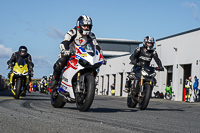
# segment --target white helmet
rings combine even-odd
[[[91,31],[93,25],[92,24],[92,20],[89,16],[83,15],[79,17],[77,21],[77,28],[80,33],[84,35],[89,35]],[[88,25],[89,27],[89,29],[88,30],[84,30],[81,26],[84,25]]]

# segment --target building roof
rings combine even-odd
[[[176,34],[165,37],[155,40],[158,41],[170,38],[181,35],[189,33],[200,30],[200,28],[195,28],[197,29],[194,29],[187,31]]]
[[[125,39],[121,39],[107,38],[97,38],[98,43],[99,42],[106,43],[120,43],[133,44],[138,44],[143,43],[141,41],[131,40]]]

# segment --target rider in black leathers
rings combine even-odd
[[[59,78],[61,74],[61,72],[66,65],[70,57],[71,51],[69,50],[73,49],[73,47],[75,48],[74,44],[77,45],[82,45],[86,44],[87,40],[89,39],[93,40],[97,44],[97,43],[95,35],[91,31],[93,25],[92,24],[92,20],[89,16],[83,15],[79,17],[77,21],[77,24],[73,29],[69,30],[65,36],[64,40],[61,42],[60,47],[61,52],[59,58],[56,62],[53,67],[54,68],[53,77],[52,81],[51,82],[49,87],[52,89],[58,84]],[[95,47],[101,52],[102,52],[99,46],[98,45]]]
[[[160,69],[160,71],[164,71],[164,69],[162,65],[161,61],[158,57],[157,53],[153,48],[155,42],[153,37],[149,36],[146,36],[144,39],[143,43],[143,47],[138,47],[130,57],[131,63],[131,64],[135,65],[134,66],[132,69],[131,73],[127,76],[126,81],[125,89],[124,92],[128,93],[130,89],[130,85],[131,79],[132,81],[135,77],[135,69],[136,67],[145,66],[149,66],[152,59],[153,57],[158,66],[158,69]]]
[[[14,63],[18,61],[22,58],[24,59],[28,66],[29,72],[29,80],[30,80],[32,76],[33,78],[33,69],[34,65],[32,61],[31,55],[28,53],[27,54],[28,50],[26,46],[20,46],[18,51],[13,53],[10,59],[10,60],[7,61],[8,67],[8,68],[12,68],[14,65]],[[10,74],[12,73],[12,69],[8,74],[8,78],[10,78]]]

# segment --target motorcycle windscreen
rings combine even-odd
[[[85,54],[87,54],[90,56],[85,56],[85,59],[89,61],[93,66],[94,64],[99,62],[99,59],[100,53],[97,49],[98,45],[97,47],[95,42],[97,41],[88,40],[86,43],[87,44],[82,45],[81,48],[83,48],[85,52]]]
[[[21,59],[18,60],[18,65],[20,66],[24,66],[26,64],[25,60],[21,58]]]
[[[80,46],[84,49],[85,53],[86,52],[92,56],[94,56],[95,50],[96,52],[96,43],[95,45],[91,39],[90,39],[83,45]]]

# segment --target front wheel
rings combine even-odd
[[[166,94],[165,97],[167,100],[171,100],[172,99],[172,95],[168,94]]]
[[[22,85],[22,81],[21,78],[18,78],[16,82],[16,88],[14,97],[15,99],[19,99]]]
[[[85,83],[85,92],[83,93],[77,93],[76,96],[76,105],[78,110],[81,111],[87,111],[90,107],[94,99],[95,91],[95,81],[94,76],[90,75],[86,75],[88,76],[85,76],[84,85]]]
[[[151,85],[149,84],[145,84],[144,87],[144,89],[142,97],[140,97],[139,102],[139,107],[141,110],[145,110],[147,107],[150,99],[151,93]]]

